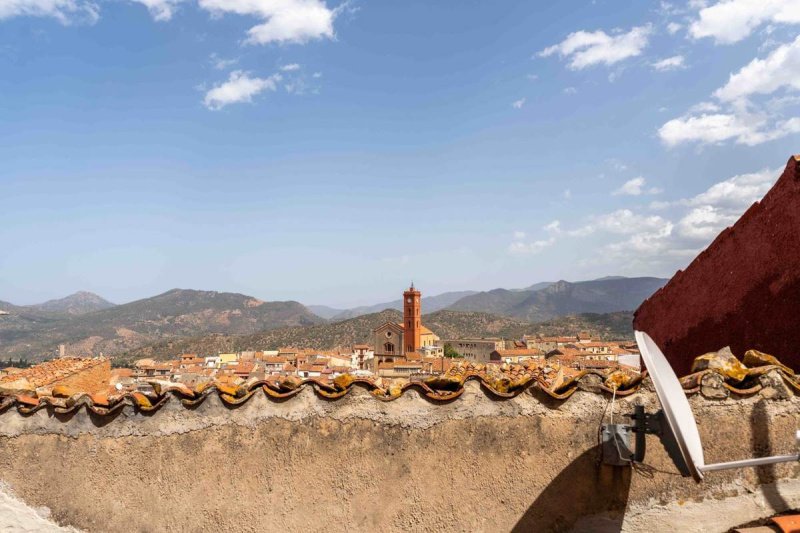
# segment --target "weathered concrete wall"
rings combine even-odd
[[[213,395],[193,411],[184,408],[174,399],[149,417],[126,409],[112,420],[90,416],[84,411],[64,417],[41,410],[25,418],[12,409],[0,415],[0,477],[28,506],[49,508],[55,521],[90,531],[302,531],[328,529],[358,531],[560,531],[572,529],[591,531],[717,531],[800,504],[800,481],[796,464],[709,474],[703,485],[679,476],[657,439],[649,438],[646,465],[635,470],[598,465],[597,430],[609,397],[581,391],[559,404],[533,388],[512,400],[498,401],[486,397],[475,382],[469,382],[464,396],[448,404],[432,404],[410,391],[396,401],[383,403],[358,390],[335,402],[321,400],[309,389],[289,401],[277,402],[259,394],[236,409],[227,408]],[[710,462],[791,451],[800,416],[798,400],[731,399],[712,402],[697,395],[691,399]],[[616,402],[617,412],[629,412],[636,401],[657,409],[654,394],[644,391]]]

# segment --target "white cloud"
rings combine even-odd
[[[569,95],[573,95],[577,93],[577,89],[574,87],[567,87],[562,90],[563,95],[564,94]]]
[[[0,20],[19,16],[46,17],[54,18],[65,25],[77,22],[94,23],[99,19],[99,7],[95,2],[79,0],[0,0]]]
[[[800,117],[786,117],[789,113],[784,109],[800,104],[800,100],[793,94],[767,100],[765,96],[783,90],[792,93],[800,90],[800,36],[793,41],[771,51],[765,59],[755,59],[730,76],[728,82],[712,94],[719,103],[703,102],[694,106],[684,115],[666,122],[658,131],[661,140],[668,146],[694,142],[704,144],[730,141],[751,146],[760,144],[800,132]]]
[[[729,44],[737,42],[747,37],[758,27],[766,23],[800,24],[800,0],[722,0],[710,6],[702,6],[698,14],[698,18],[690,25],[689,31],[691,36],[695,38],[711,37],[719,44]]]
[[[135,2],[142,4],[147,8],[154,20],[159,21],[167,21],[171,19],[175,12],[178,5],[184,0],[132,0]]]
[[[688,115],[671,120],[662,125],[658,132],[662,141],[669,146],[673,146],[687,142],[716,143],[736,138],[741,143],[750,144],[746,142],[752,132],[752,127],[744,123],[737,117],[731,114],[703,114],[698,116]]]
[[[329,9],[323,0],[199,0],[199,6],[217,16],[227,13],[255,16],[264,22],[248,29],[246,43],[251,44],[286,43],[305,43],[312,40],[327,38],[332,40],[335,34],[333,24],[339,9]]]
[[[629,209],[621,209],[607,214],[598,216],[593,218],[592,224],[586,227],[591,227],[598,231],[604,231],[617,234],[632,234],[643,230],[652,231],[660,231],[670,222],[659,216],[654,214],[649,216],[637,214]]]
[[[647,45],[652,29],[650,25],[646,25],[632,28],[629,32],[610,35],[601,30],[592,32],[580,31],[571,34],[562,42],[544,49],[538,55],[542,57],[547,57],[557,54],[563,58],[569,58],[569,69],[578,70],[597,64],[612,65],[629,58],[639,56]]]
[[[755,59],[735,73],[731,75],[727,83],[715,92],[714,96],[722,101],[729,102],[738,100],[757,94],[770,94],[782,88],[800,90],[800,35],[793,42],[780,46],[774,50],[764,59]]]
[[[546,225],[544,228],[547,232],[554,234],[559,234],[561,231],[560,225],[560,221],[558,220],[554,220]]]
[[[241,71],[235,71],[230,74],[228,81],[217,85],[207,92],[204,99],[204,105],[208,108],[214,110],[218,110],[227,105],[235,103],[247,102],[251,102],[253,97],[266,90],[273,91],[277,90],[277,85],[282,79],[281,75],[275,74],[267,78],[251,77],[249,73]]]
[[[513,102],[512,105],[515,109],[521,109],[524,105],[526,102],[526,98],[522,98]]]
[[[642,190],[645,184],[645,179],[642,177],[638,177],[632,179],[628,181],[619,188],[612,193],[614,195],[630,195],[637,196],[642,194]]]
[[[555,237],[544,240],[539,240],[531,242],[515,241],[510,244],[508,249],[510,253],[517,255],[525,255],[538,254],[555,243]]]
[[[667,146],[672,147],[682,143],[697,142],[704,144],[717,144],[732,140],[739,144],[754,146],[800,132],[800,118],[796,117],[785,120],[775,122],[762,113],[752,114],[747,112],[738,114],[703,114],[699,116],[687,115],[668,121],[657,131],[661,139]]]
[[[667,221],[655,228],[645,228],[634,231],[628,239],[607,245],[605,249],[615,257],[623,257],[647,255],[660,255],[670,248],[669,238],[673,235],[674,224],[670,222]]]
[[[225,70],[234,65],[238,63],[239,60],[235,58],[230,59],[222,58],[215,53],[210,54],[210,60],[214,68],[218,70]]]
[[[667,30],[670,35],[673,35],[679,31],[684,27],[680,24],[675,22],[670,22],[667,26]]]
[[[738,175],[717,183],[713,185],[705,191],[690,199],[681,202],[687,205],[692,206],[701,206],[708,205],[716,207],[730,209],[742,212],[753,203],[765,195],[774,184],[780,172],[775,169],[764,169],[757,172]]]
[[[673,202],[663,202],[650,208],[675,208],[674,221],[664,217],[639,215],[629,210],[621,210],[595,218],[586,228],[593,228],[592,232],[605,231],[614,234],[626,234],[630,236],[620,241],[605,245],[602,250],[609,260],[637,266],[638,268],[658,266],[674,266],[676,260],[690,259],[706,246],[723,230],[734,223],[754,202],[762,198],[772,186],[780,174],[780,170],[764,169],[757,172],[738,175],[716,183],[694,197],[686,198]],[[578,231],[563,232],[570,236]]]
[[[677,70],[685,67],[685,58],[681,55],[678,55],[670,57],[655,62],[650,65],[657,71],[664,71]]]
[[[692,239],[698,239],[711,240],[725,227],[734,223],[739,217],[731,214],[726,214],[719,209],[709,205],[705,205],[693,209],[678,222],[678,232],[683,236]]]
[[[627,181],[619,188],[612,193],[614,196],[621,195],[638,196],[644,194],[658,194],[662,192],[662,190],[654,187],[647,189],[644,188],[646,184],[646,179],[640,176]]]
[[[300,70],[300,65],[296,63],[294,63],[290,64],[284,65],[280,67],[280,70],[284,72],[288,72]]]
[[[566,199],[571,199],[572,197],[572,193],[570,189],[565,189],[562,194],[563,198]]]
[[[530,242],[526,242],[527,233],[520,231],[515,231],[513,235],[513,240],[508,248],[509,253],[516,255],[531,255],[536,254],[553,245],[556,241],[555,234],[559,234],[559,228],[560,222],[555,220],[544,227],[552,235],[547,239],[537,240]]]

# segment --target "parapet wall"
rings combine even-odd
[[[703,485],[679,476],[657,439],[649,436],[646,464],[635,469],[598,464],[597,430],[612,396],[579,390],[566,400],[555,400],[534,386],[512,398],[501,400],[487,394],[478,382],[468,380],[460,397],[449,402],[432,402],[413,389],[391,402],[381,402],[359,386],[337,401],[326,400],[307,387],[290,399],[278,399],[262,393],[237,406],[227,405],[214,393],[192,409],[170,400],[155,412],[145,413],[129,404],[104,417],[82,409],[60,414],[47,407],[23,416],[12,408],[0,414],[0,479],[31,507],[49,507],[54,521],[89,531],[302,531],[328,529],[358,531],[605,531],[717,531],[800,505],[800,486],[796,464],[708,474]],[[710,462],[792,451],[800,414],[797,398],[762,394],[716,400],[698,394],[690,398]],[[646,383],[638,392],[615,400],[615,416],[631,411],[636,402],[657,410],[657,401]]]

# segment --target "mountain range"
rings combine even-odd
[[[632,278],[610,277],[590,281],[576,282],[559,281],[535,288],[519,290],[496,289],[467,296],[453,303],[447,309],[459,311],[476,311],[518,318],[530,322],[539,322],[567,315],[585,313],[605,313],[634,310],[649,296],[667,283],[666,279],[647,277]]]
[[[319,348],[341,341],[361,339],[376,325],[369,317],[389,310],[399,315],[403,302],[398,300],[350,309],[337,309],[320,306],[307,306],[295,301],[263,301],[248,295],[211,291],[173,289],[162,294],[118,306],[92,293],[80,292],[64,298],[35,305],[19,306],[0,301],[0,357],[43,359],[53,355],[60,344],[65,344],[68,354],[110,354],[131,353],[140,348],[152,345],[174,344],[182,339],[212,335],[233,338],[239,336],[264,335],[263,340],[285,345],[310,343]],[[525,288],[451,292],[423,298],[422,303],[427,325],[443,337],[464,336],[505,335],[517,330],[531,331],[530,324],[566,318],[555,326],[573,321],[575,326],[592,321],[586,313],[598,315],[597,324],[612,320],[608,330],[622,331],[618,316],[609,320],[605,313],[631,312],[668,280],[657,278],[633,278],[609,277],[581,282],[541,282]],[[351,321],[360,317],[367,317],[366,322]],[[447,317],[441,322],[434,322],[438,317]]]
[[[480,312],[517,318],[530,322],[538,322],[566,315],[585,313],[604,313],[634,310],[648,297],[668,282],[664,278],[644,277],[629,278],[618,276],[609,276],[593,280],[574,282],[561,281],[551,282],[540,282],[521,289],[495,289],[488,291],[468,291],[450,292],[422,298],[422,312],[431,313],[444,309],[459,311]],[[338,309],[326,306],[315,305],[307,306],[311,311],[328,320],[343,320],[388,309],[402,310],[402,299],[348,309]]]
[[[60,343],[67,345],[68,354],[102,353],[111,354],[162,340],[209,333],[246,334],[287,326],[307,326],[325,321],[295,301],[267,302],[241,294],[175,289],[153,297],[79,314],[75,314],[76,305],[57,304],[55,312],[53,305],[15,306],[0,301],[0,309],[10,313],[0,318],[0,356],[9,357],[45,358],[54,352]],[[83,295],[77,298],[69,297],[64,300],[88,300]]]
[[[247,335],[233,335],[213,334],[180,339],[166,340],[120,353],[117,357],[119,364],[130,364],[141,358],[173,359],[182,353],[198,353],[203,354],[249,350],[270,350],[286,347],[326,350],[342,347],[346,348],[358,343],[373,343],[373,329],[388,321],[402,322],[402,312],[392,309],[385,310],[345,320],[303,327],[288,327]],[[480,313],[440,310],[423,316],[423,323],[444,339],[471,337],[499,337],[517,339],[526,334],[563,335],[573,335],[578,331],[592,331],[602,339],[623,339],[632,337],[632,312],[622,312],[603,314],[587,314],[562,317],[540,324],[533,324],[517,319]]]
[[[402,311],[403,307],[402,299],[397,299],[392,301],[372,305],[356,307],[349,309],[338,309],[322,305],[309,305],[308,308],[317,315],[330,320],[343,320],[382,311],[388,309],[392,309]],[[428,296],[421,299],[422,309],[430,313],[447,308],[463,298],[477,293],[477,291],[457,291],[444,293],[434,296]]]

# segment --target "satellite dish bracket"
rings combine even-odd
[[[643,463],[646,455],[646,435],[651,434],[659,437],[660,441],[683,476],[691,475],[681,454],[680,449],[669,428],[663,410],[659,410],[654,413],[647,413],[642,405],[635,405],[633,414],[625,415],[633,421],[631,425],[604,424],[602,428],[603,441],[603,461],[607,464],[617,466],[635,463]],[[630,445],[626,438],[630,433],[634,433],[634,446],[632,452]]]
[[[712,464],[705,464],[700,436],[691,408],[680,383],[671,366],[655,342],[645,332],[635,331],[635,336],[643,361],[649,372],[662,408],[654,414],[648,414],[641,405],[635,406],[633,414],[626,415],[633,420],[633,425],[617,424],[602,424],[602,442],[603,462],[610,465],[630,465],[643,462],[646,450],[646,434],[658,435],[670,457],[683,476],[690,476],[699,482],[703,480],[705,472],[769,465],[779,463],[800,461],[800,453],[755,458]],[[636,450],[631,451],[630,434],[635,433]],[[795,434],[796,444],[800,448],[800,430]]]

